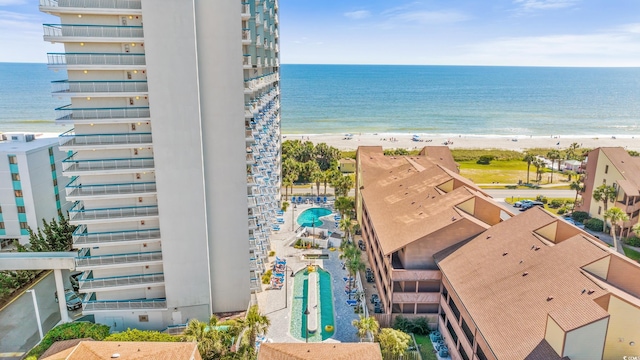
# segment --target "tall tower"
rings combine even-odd
[[[67,200],[75,202],[70,212],[70,222],[78,227],[74,234],[74,244],[78,248],[77,269],[85,272],[79,280],[81,293],[85,294],[83,311],[116,330],[131,328],[160,328],[193,318],[206,319],[214,312],[246,310],[252,291],[260,291],[260,278],[268,251],[270,226],[275,218],[279,200],[280,168],[278,9],[277,0],[225,1],[185,0],[40,0],[41,11],[60,17],[60,24],[44,24],[45,41],[64,43],[65,53],[49,54],[49,67],[67,69],[68,79],[54,82],[54,96],[68,96],[72,103],[59,109],[58,122],[73,123],[75,128],[60,136],[61,150],[70,152],[63,162],[63,173],[71,179],[66,188]]]

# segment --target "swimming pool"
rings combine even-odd
[[[302,226],[309,227],[314,227],[312,226],[319,227],[324,223],[318,218],[329,215],[332,213],[330,210],[323,208],[311,208],[302,212],[299,216],[297,220],[298,224]]]
[[[318,312],[318,331],[314,333],[309,333],[308,342],[320,342],[332,337],[335,333],[335,326],[333,302],[333,297],[331,285],[331,274],[319,267],[317,270],[319,276],[317,284],[310,284],[318,287],[318,307],[314,309],[308,309],[307,304],[307,294],[309,285],[309,278],[307,269],[302,270],[295,274],[294,281],[293,300],[291,316],[290,332],[292,336],[300,340],[304,340],[307,335],[306,330],[306,318],[303,314],[305,309]],[[334,331],[327,331],[326,326],[329,325],[334,327]]]

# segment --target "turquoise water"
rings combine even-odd
[[[318,218],[329,215],[332,213],[330,210],[322,208],[311,208],[304,211],[299,215],[297,219],[297,223],[302,226],[309,227],[319,227],[324,223]]]
[[[318,269],[319,279],[319,300],[318,309],[309,309],[309,311],[318,311],[320,320],[320,330],[314,334],[309,334],[308,342],[318,342],[323,341],[331,337],[335,332],[335,327],[332,290],[331,285],[331,274],[320,268]],[[306,269],[297,273],[294,278],[293,302],[292,306],[291,323],[290,331],[292,336],[300,340],[305,340],[306,332],[306,317],[302,314],[307,307],[307,290],[309,285],[308,278],[308,273]],[[323,329],[328,325],[334,326],[334,332],[327,332]]]
[[[626,136],[640,135],[640,72],[640,68],[575,68],[454,66],[282,65],[281,70],[282,133],[347,133],[370,132],[488,135],[577,136],[607,135]],[[53,72],[44,64],[0,63],[0,131],[39,131],[62,132],[71,128],[54,124],[54,108],[68,104],[70,99],[52,97],[50,82],[66,78],[65,71]]]

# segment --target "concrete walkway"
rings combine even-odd
[[[351,307],[346,304],[347,296],[344,291],[345,283],[342,278],[347,276],[346,270],[342,270],[341,261],[339,257],[339,251],[330,251],[326,249],[296,249],[292,246],[295,241],[295,235],[292,229],[299,229],[298,223],[292,223],[304,210],[319,206],[308,204],[302,204],[294,209],[291,205],[283,215],[285,223],[280,225],[281,231],[273,232],[271,236],[271,248],[280,259],[286,259],[287,263],[286,279],[285,286],[279,290],[271,290],[268,285],[263,285],[263,291],[257,294],[257,298],[260,311],[270,319],[271,323],[266,337],[274,342],[303,342],[291,335],[291,314],[293,287],[295,278],[291,278],[291,271],[295,273],[311,264],[318,265],[331,274],[333,287],[335,332],[333,336],[324,342],[358,342],[355,328],[351,325],[352,321],[358,318]],[[334,222],[331,215],[316,231],[325,230],[334,230]],[[303,258],[303,254],[320,254],[328,254],[328,259],[307,260]],[[275,256],[269,259],[272,264],[275,260]]]

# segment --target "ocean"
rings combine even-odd
[[[453,135],[545,136],[558,135],[578,137],[603,136],[640,136],[640,68],[564,68],[530,67],[440,66],[318,65],[281,65],[281,106],[282,132],[290,134],[370,133],[411,133]],[[70,128],[54,124],[54,108],[68,104],[68,100],[50,96],[50,81],[64,79],[64,72],[55,73],[42,64],[20,64],[0,63],[0,131],[64,132]]]

